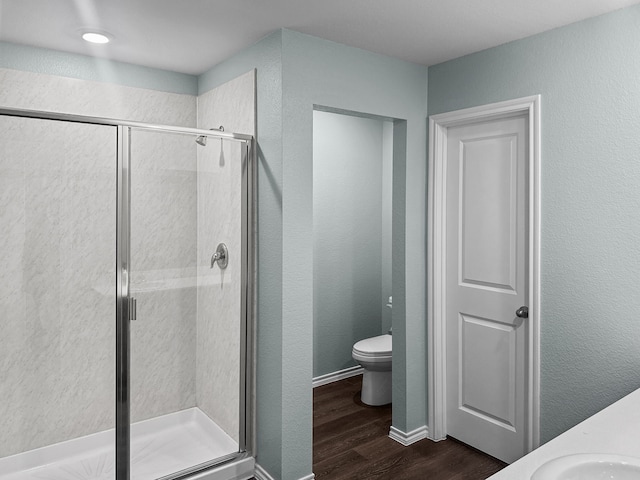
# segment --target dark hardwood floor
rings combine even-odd
[[[391,406],[375,407],[365,406],[360,400],[361,376],[357,376],[314,389],[313,444],[313,471],[317,480],[388,480],[481,480],[504,468],[506,464],[452,439],[436,442],[425,439],[405,447],[388,437],[391,420]]]

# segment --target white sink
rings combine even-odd
[[[533,473],[532,480],[640,480],[640,458],[609,454],[576,454],[557,458],[544,464]]]

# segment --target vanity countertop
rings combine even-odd
[[[489,478],[491,480],[529,480],[536,469],[548,461],[561,456],[583,453],[604,453],[629,456],[640,458],[640,388],[563,433]]]

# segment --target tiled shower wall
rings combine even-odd
[[[121,119],[132,121],[190,127],[196,127],[196,99],[193,95],[169,93],[158,91],[37,73],[0,68],[0,105],[4,107],[22,108]]]
[[[115,294],[115,177],[116,127],[0,117],[0,303],[0,425],[0,458],[114,426]]]
[[[240,336],[241,252],[241,179],[242,171],[240,143],[210,139],[206,147],[198,148],[198,267],[197,404],[201,409],[230,435],[237,440],[239,427]],[[225,131],[255,135],[255,71],[251,71],[200,96],[198,102],[198,127],[204,129],[224,127]],[[210,269],[210,258],[219,242],[225,243],[229,251],[229,266],[224,270],[216,267]]]
[[[0,237],[0,319],[4,333],[0,343],[0,370],[2,374],[0,412],[3,433],[0,437],[0,457],[114,427],[115,262],[116,136],[114,127],[34,120],[4,118],[0,148],[0,221],[5,232]],[[132,144],[133,221],[132,258],[135,281],[148,289],[139,293],[139,321],[132,326],[132,418],[136,420],[195,406],[196,284],[196,177],[195,143],[180,136],[134,133]],[[2,106],[125,119],[135,121],[195,127],[197,97],[33,73],[2,69],[0,73],[0,102]]]
[[[133,129],[131,136],[131,246],[131,295],[137,299],[137,320],[131,323],[131,417],[134,422],[181,410],[196,405],[196,315],[197,311],[196,286],[197,204],[196,137]]]
[[[0,367],[2,382],[0,457],[114,427],[115,260],[116,138],[114,127],[10,118],[3,127],[0,148],[0,221],[10,234],[0,236],[0,320],[6,333],[0,343]],[[138,300],[138,320],[132,323],[132,418],[133,422],[197,405],[235,438],[238,432],[240,255],[240,152],[238,143],[210,139],[206,148],[197,147],[192,137],[133,131],[131,144],[132,212],[132,293]],[[224,125],[227,131],[255,134],[254,71],[198,97],[0,68],[0,106],[33,109],[189,127],[209,128]],[[228,270],[209,269],[209,258],[219,241],[229,246],[230,260]]]

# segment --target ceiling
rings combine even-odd
[[[431,65],[635,4],[640,0],[309,0],[0,0],[0,40],[82,54],[197,75],[282,27],[417,63]],[[80,39],[82,29],[95,29],[106,32],[114,38],[110,44],[101,46],[90,45]]]

